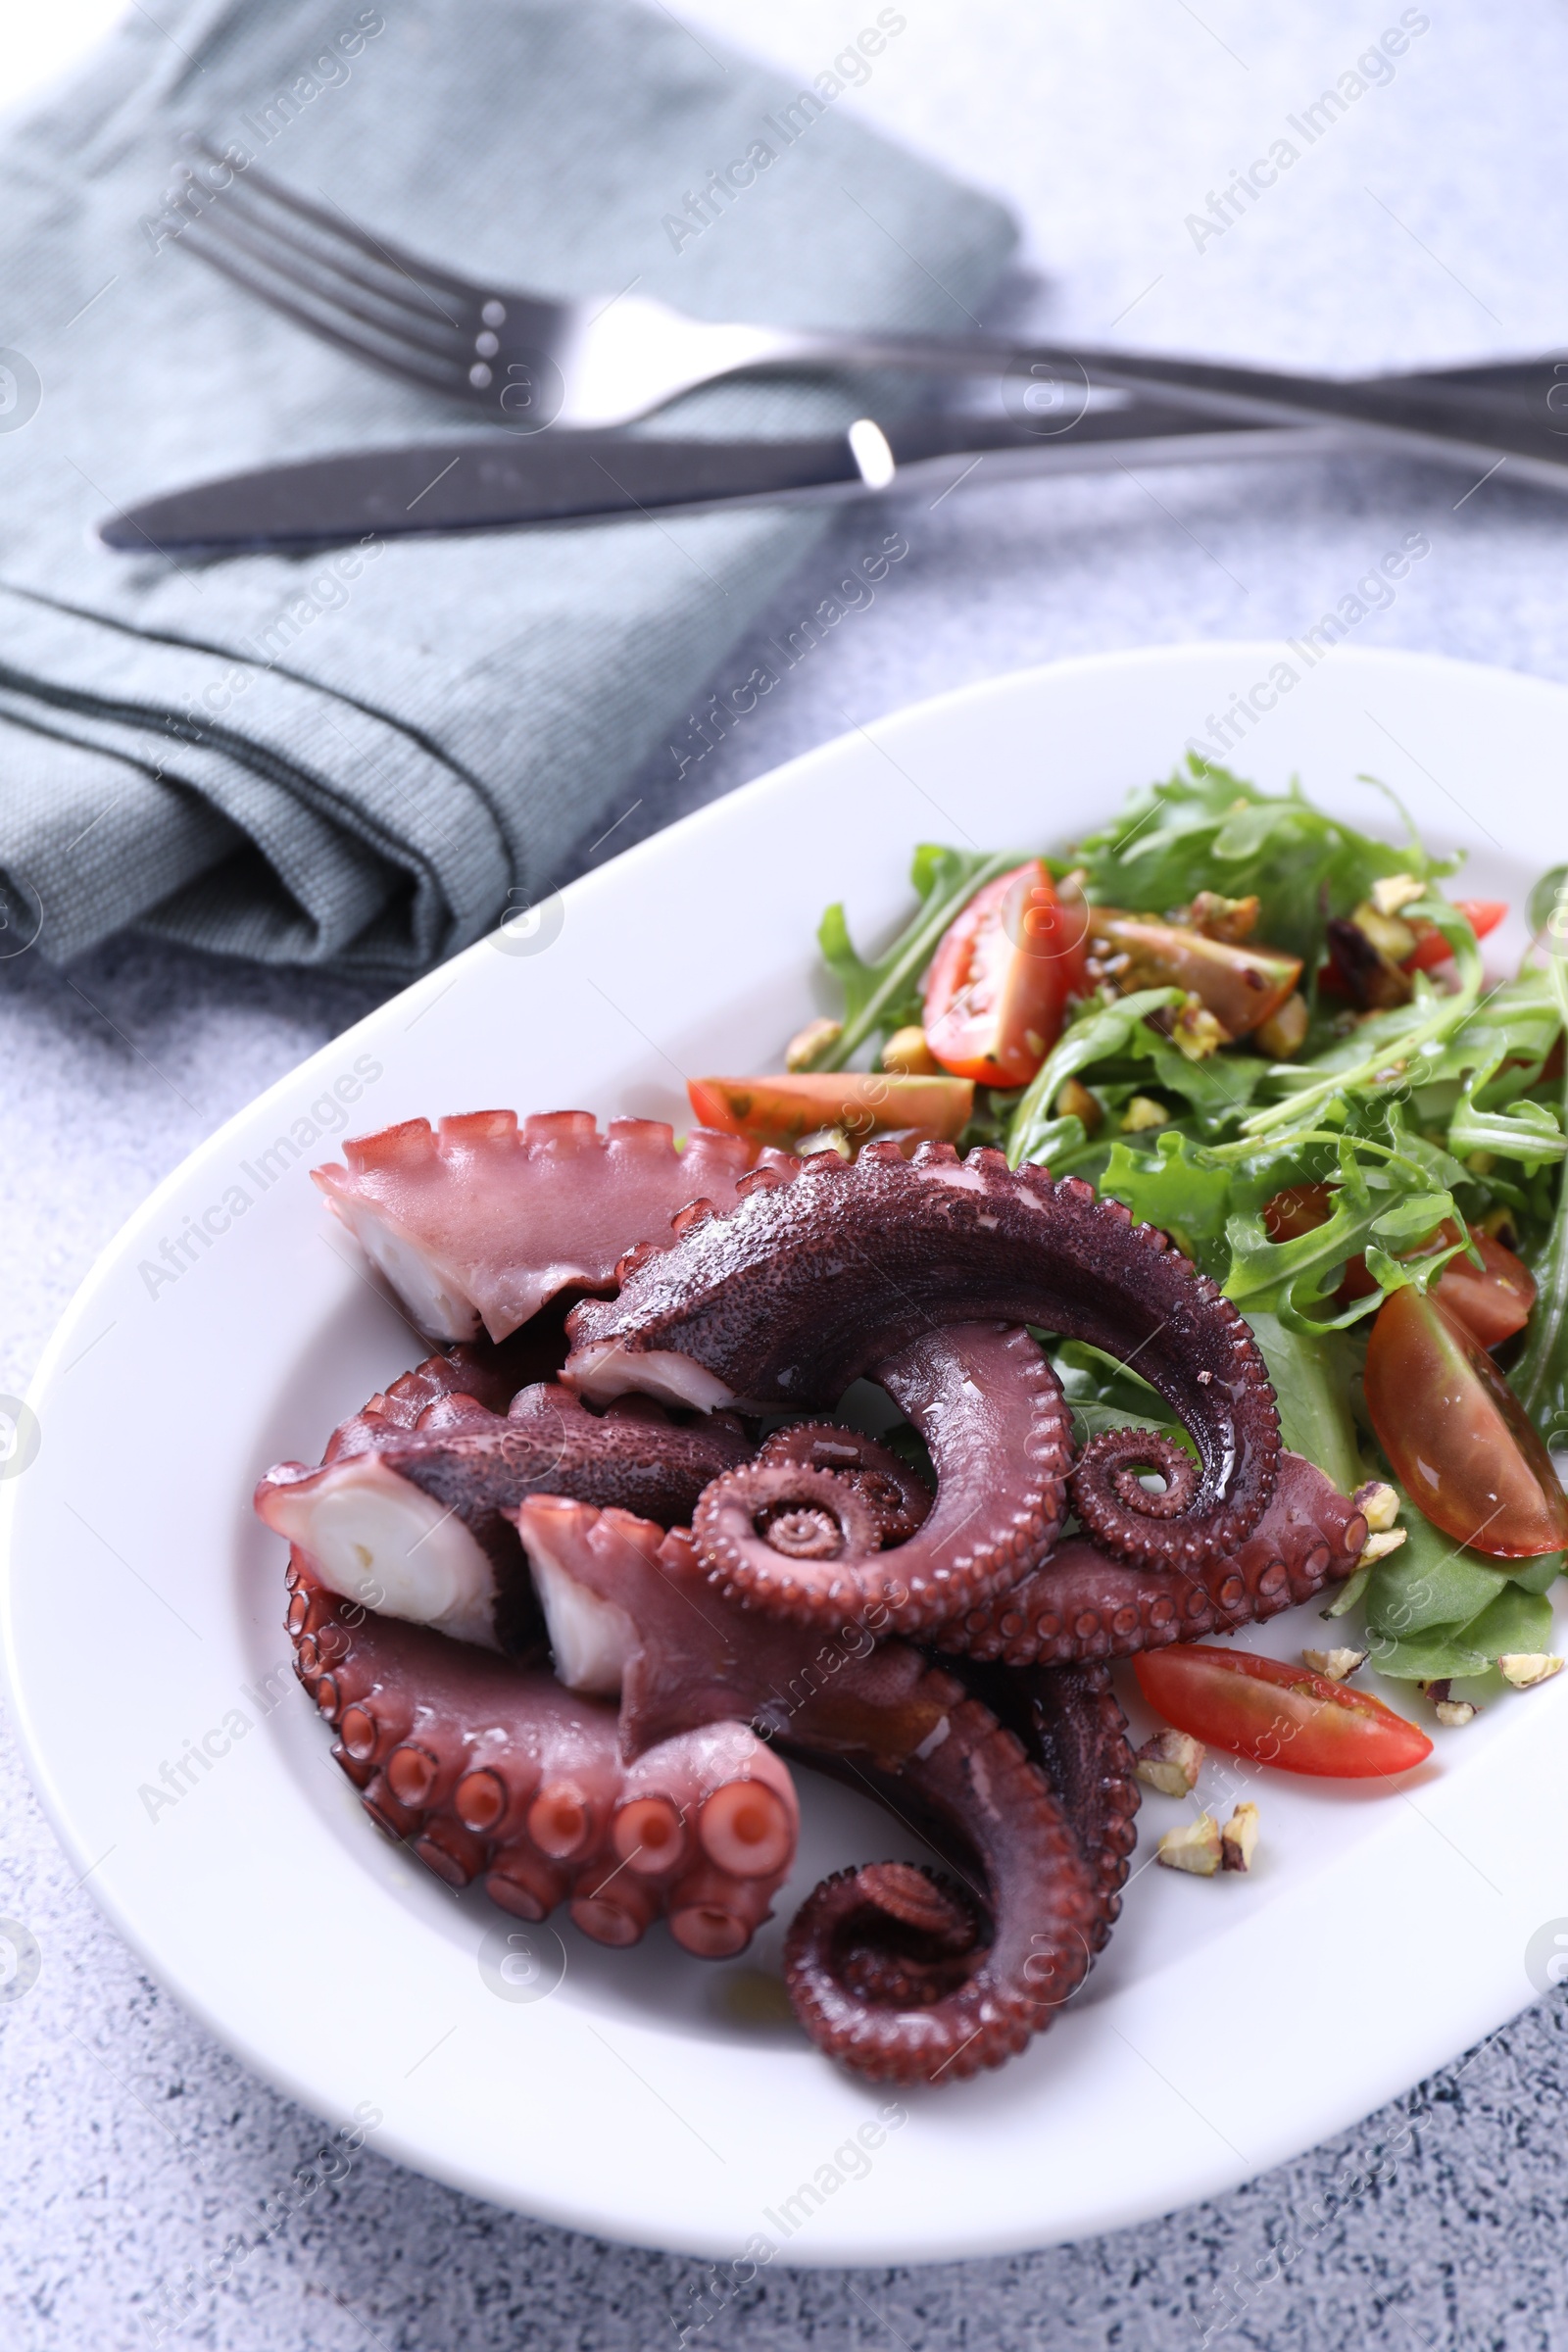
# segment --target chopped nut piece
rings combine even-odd
[[[1451,1680],[1444,1679],[1424,1682],[1419,1686],[1425,1695],[1432,1700],[1438,1721],[1446,1728],[1462,1728],[1476,1718],[1481,1709],[1472,1702],[1451,1697]]]
[[[1178,912],[1174,919],[1211,939],[1229,944],[1239,944],[1250,938],[1254,930],[1260,910],[1260,900],[1255,894],[1242,899],[1232,899],[1213,892],[1204,891],[1197,894],[1185,914]]]
[[[1258,1838],[1258,1808],[1249,1800],[1236,1805],[1229,1823],[1225,1825],[1221,1839],[1221,1866],[1225,1871],[1250,1872]]]
[[[804,1158],[815,1153],[831,1151],[847,1161],[855,1157],[855,1145],[842,1127],[830,1126],[812,1132],[799,1140],[793,1148],[796,1154]]]
[[[1195,1821],[1164,1833],[1157,1843],[1155,1859],[1162,1866],[1203,1876],[1215,1875],[1221,1864],[1221,1835],[1212,1815],[1204,1811]]]
[[[1185,1797],[1193,1790],[1205,1755],[1203,1744],[1185,1733],[1167,1729],[1153,1736],[1136,1752],[1134,1774],[1145,1786],[1170,1796]]]
[[[817,1056],[834,1045],[842,1034],[842,1023],[822,1016],[809,1022],[791,1039],[785,1054],[786,1068],[792,1072],[806,1071],[811,1068]]]
[[[1505,1680],[1516,1689],[1528,1689],[1552,1678],[1562,1670],[1564,1659],[1560,1656],[1544,1653],[1508,1653],[1497,1657],[1496,1664]]]
[[[1396,1489],[1386,1482],[1374,1481],[1363,1485],[1355,1491],[1352,1500],[1367,1523],[1369,1531],[1375,1534],[1388,1532],[1394,1527],[1399,1508],[1399,1497]]]
[[[1169,1123],[1170,1114],[1166,1108],[1147,1096],[1134,1095],[1126,1104],[1121,1120],[1122,1130],[1128,1133],[1143,1132],[1162,1127]]]
[[[1407,1530],[1396,1528],[1371,1534],[1357,1560],[1357,1567],[1367,1567],[1388,1556],[1402,1545],[1407,1540]]]
[[[1068,1078],[1056,1094],[1054,1108],[1057,1116],[1077,1116],[1083,1124],[1087,1135],[1095,1134],[1103,1121],[1103,1109],[1095,1096],[1077,1078]]]
[[[927,1046],[924,1031],[916,1024],[898,1029],[888,1040],[882,1052],[882,1067],[886,1072],[915,1076],[937,1075],[941,1067]]]
[[[1499,1205],[1486,1212],[1480,1221],[1480,1229],[1508,1248],[1517,1249],[1518,1235],[1513,1212],[1509,1207]]]
[[[1495,1165],[1495,1155],[1488,1152],[1479,1150],[1467,1155],[1465,1165],[1474,1173],[1480,1176],[1490,1175]]]
[[[1307,1648],[1302,1651],[1303,1662],[1311,1669],[1333,1681],[1342,1683],[1348,1680],[1364,1665],[1369,1654],[1368,1650],[1344,1647],[1325,1650]]]
[[[1413,953],[1416,945],[1416,936],[1409,926],[1395,915],[1382,913],[1372,903],[1363,901],[1354,908],[1351,920],[1377,952],[1396,966]]]
[[[1427,885],[1407,872],[1379,878],[1372,886],[1370,894],[1371,903],[1379,914],[1390,917],[1396,916],[1402,907],[1426,894]]]
[[[1298,1052],[1307,1035],[1308,1013],[1305,998],[1297,991],[1280,1006],[1279,1010],[1252,1032],[1253,1039],[1261,1051],[1275,1060],[1289,1060]]]
[[[1230,1035],[1214,1014],[1206,1008],[1196,995],[1189,994],[1186,1002],[1176,1013],[1170,1032],[1173,1043],[1185,1057],[1194,1062],[1208,1058],[1222,1046],[1232,1042]]]

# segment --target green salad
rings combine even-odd
[[[819,948],[844,999],[842,1020],[815,1022],[791,1051],[793,1070],[967,1075],[975,1081],[957,1140],[1085,1179],[1168,1235],[1235,1301],[1255,1332],[1276,1386],[1285,1440],[1348,1492],[1382,1481],[1399,1496],[1397,1520],[1324,1613],[1365,1612],[1363,1644],[1382,1673],[1440,1687],[1454,1678],[1540,1679],[1515,1668],[1550,1649],[1549,1585],[1563,1569],[1568,1508],[1548,1448],[1568,1449],[1568,889],[1560,866],[1541,878],[1523,910],[1533,942],[1512,977],[1486,976],[1480,940],[1507,910],[1447,895],[1458,860],[1430,855],[1391,796],[1391,841],[1358,832],[1294,790],[1275,796],[1196,758],[1060,856],[920,847],[912,867],[916,911],[880,957],[858,954],[842,906],[823,915]],[[1047,1341],[1083,1432],[1132,1424],[1183,1435],[1154,1392],[1091,1348]],[[1454,1463],[1481,1445],[1504,1463],[1501,1503],[1484,1515]],[[1028,994],[1044,943],[1056,976]]]

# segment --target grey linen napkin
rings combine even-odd
[[[376,544],[334,559],[253,557],[201,566],[109,554],[91,536],[104,514],[182,483],[268,462],[467,430],[459,411],[365,369],[273,316],[182,250],[190,195],[182,139],[196,132],[466,274],[574,297],[638,287],[706,317],[960,331],[999,273],[1013,240],[1006,213],[876,138],[845,113],[836,91],[861,80],[908,29],[899,9],[864,9],[881,39],[796,84],[624,0],[165,0],[137,11],[74,79],[0,138],[0,959],[30,942],[60,960],[131,924],[223,953],[404,977],[452,953],[556,878],[825,525],[807,512],[609,522],[481,538]],[[823,429],[858,413],[853,386],[773,383],[710,390],[670,413],[664,429],[775,432]],[[685,198],[760,137],[778,159],[704,225]],[[787,146],[761,126],[805,86],[827,102]]]

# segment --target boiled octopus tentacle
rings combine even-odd
[[[696,1128],[678,1153],[668,1124],[641,1119],[613,1119],[602,1135],[589,1112],[560,1111],[519,1120],[512,1111],[483,1111],[440,1120],[439,1131],[417,1118],[343,1144],[344,1160],[312,1171],[334,1210],[353,1231],[416,1326],[438,1340],[468,1341],[482,1328],[501,1341],[564,1289],[607,1289],[619,1259],[638,1245],[666,1245],[673,1215],[696,1200],[728,1209],[756,1153],[743,1139]],[[768,1150],[758,1162],[781,1177],[799,1165],[790,1155]]]
[[[564,1901],[582,1933],[609,1945],[632,1944],[662,1915],[677,1944],[701,1957],[728,1957],[744,1948],[792,1866],[798,1836],[798,1806],[788,1767],[739,1722],[707,1725],[667,1740],[628,1766],[620,1757],[614,1707],[568,1693],[548,1674],[517,1669],[436,1633],[377,1617],[326,1591],[297,1552],[290,1565],[288,1624],[300,1678],[338,1737],[332,1752],[373,1819],[454,1887],[480,1880],[493,1901],[518,1917],[538,1922]]]
[[[563,1377],[586,1396],[604,1398],[635,1389],[706,1409],[738,1402],[758,1409],[832,1404],[852,1381],[938,1325],[986,1319],[1042,1326],[1130,1361],[1171,1406],[1193,1439],[1202,1478],[1189,1508],[1168,1518],[1134,1480],[1119,1493],[1103,1457],[1089,1449],[1076,1477],[1076,1506],[1093,1514],[1100,1544],[1145,1566],[1197,1565],[1233,1550],[1258,1523],[1274,1487],[1280,1446],[1278,1418],[1262,1353],[1236,1308],[1152,1227],[1134,1227],[1126,1207],[1074,1177],[1055,1184],[1043,1167],[1009,1170],[1001,1152],[976,1150],[961,1164],[951,1145],[926,1145],[907,1162],[895,1148],[872,1142],[850,1166],[828,1153],[812,1155],[788,1183],[760,1168],[738,1188],[746,1197],[730,1214],[694,1218],[674,1246],[634,1267],[614,1300],[582,1300],[567,1319],[574,1349]]]
[[[785,1939],[785,1975],[793,2005],[811,2038],[829,2054],[871,2080],[900,2083],[952,2082],[1004,2063],[1046,2027],[1086,1975],[1105,1917],[1105,1903],[1066,1811],[1017,1739],[954,1679],[933,1669],[926,1678],[944,1699],[947,1732],[891,1773],[872,1766],[860,1774],[902,1817],[927,1829],[935,1843],[961,1856],[955,1879],[897,1862],[840,1872],[818,1886],[797,1915]]]
[[[868,1505],[876,1520],[882,1545],[905,1544],[928,1516],[933,1498],[929,1486],[902,1456],[857,1430],[831,1420],[798,1422],[777,1430],[762,1443],[755,1457],[759,1467],[783,1466],[832,1472]]]
[[[1100,1911],[1091,1938],[1094,1951],[1102,1950],[1117,1918],[1135,1845],[1140,1794],[1125,1718],[1104,1664],[1089,1663],[1067,1667],[1008,1669],[965,1661],[953,1667],[967,1689],[1015,1734],[1062,1802],[1099,1897]]]
[[[283,1462],[267,1473],[256,1490],[255,1508],[267,1524],[309,1555],[318,1576],[334,1592],[390,1615],[521,1657],[534,1653],[543,1630],[525,1562],[506,1511],[529,1493],[548,1492],[633,1508],[663,1525],[687,1520],[707,1484],[752,1452],[751,1441],[732,1417],[720,1414],[694,1428],[677,1427],[641,1398],[598,1416],[561,1387],[537,1384],[514,1397],[504,1417],[449,1386],[427,1364],[389,1391],[383,1406],[403,1388],[398,1410],[411,1410],[416,1395],[436,1389],[408,1429],[368,1406],[322,1466]]]
[[[719,1478],[703,1495],[692,1521],[699,1554],[721,1590],[760,1611],[808,1623],[837,1622],[876,1603],[896,1631],[914,1634],[1015,1583],[1048,1553],[1060,1529],[1071,1447],[1070,1418],[1054,1374],[1027,1331],[999,1325],[952,1323],[924,1333],[873,1366],[873,1373],[924,1438],[940,1481],[935,1505],[896,1548],[884,1549],[899,1523],[878,1506],[865,1475],[825,1466],[820,1444],[803,1463],[776,1449]]]
[[[939,1651],[1020,1666],[1126,1656],[1141,1650],[1232,1631],[1312,1598],[1328,1585],[1351,1575],[1368,1536],[1363,1515],[1313,1463],[1285,1449],[1272,1498],[1256,1529],[1230,1553],[1211,1564],[1152,1569],[1117,1560],[1082,1537],[1070,1538],[1014,1589],[955,1619],[928,1637]]]
[[[943,1710],[920,1654],[904,1642],[879,1639],[889,1630],[874,1607],[854,1624],[805,1627],[745,1609],[711,1586],[685,1529],[664,1530],[628,1512],[541,1495],[525,1498],[513,1513],[545,1611],[555,1671],[565,1687],[601,1695],[619,1694],[622,1749],[628,1757],[699,1724],[735,1719],[811,1754],[863,1752],[893,1766],[941,1734]]]

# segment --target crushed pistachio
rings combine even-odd
[[[1121,1122],[1123,1132],[1136,1133],[1161,1128],[1169,1123],[1170,1114],[1166,1108],[1151,1098],[1143,1095],[1134,1095],[1125,1105]]]
[[[1166,1729],[1154,1735],[1137,1750],[1134,1765],[1135,1777],[1144,1785],[1160,1793],[1176,1797],[1189,1796],[1195,1786],[1205,1755],[1203,1744],[1185,1733]]]
[[[1372,886],[1370,894],[1371,903],[1379,914],[1390,917],[1397,916],[1401,908],[1426,894],[1427,885],[1409,873],[1399,873],[1379,878]]]
[[[820,1017],[809,1022],[793,1037],[785,1051],[785,1066],[790,1072],[803,1072],[810,1069],[818,1055],[831,1048],[842,1034],[842,1023],[827,1017]]]
[[[1308,1011],[1304,997],[1298,990],[1266,1020],[1250,1034],[1258,1049],[1276,1061],[1290,1060],[1298,1052],[1307,1035]]]
[[[1228,1031],[1196,995],[1189,994],[1185,1003],[1177,1011],[1170,1032],[1172,1041],[1186,1059],[1196,1062],[1208,1058],[1221,1047],[1232,1042]]]
[[[1102,1123],[1104,1114],[1102,1107],[1095,1096],[1076,1077],[1065,1080],[1055,1098],[1054,1109],[1058,1116],[1078,1116],[1088,1136],[1094,1135]]]
[[[1202,1876],[1213,1876],[1221,1866],[1221,1835],[1212,1815],[1205,1811],[1192,1822],[1164,1833],[1158,1842],[1154,1859],[1165,1867]]]
[[[1221,1835],[1221,1866],[1225,1871],[1250,1872],[1258,1839],[1259,1819],[1257,1806],[1249,1800],[1237,1804]]]
[[[1339,1683],[1349,1680],[1365,1663],[1369,1654],[1368,1650],[1337,1646],[1328,1650],[1309,1648],[1302,1650],[1303,1662],[1313,1671]]]
[[[1560,1656],[1544,1653],[1507,1653],[1497,1658],[1496,1664],[1505,1681],[1517,1689],[1529,1689],[1552,1678],[1562,1670],[1564,1659]]]
[[[1391,1484],[1381,1481],[1371,1481],[1357,1488],[1351,1499],[1366,1521],[1369,1531],[1375,1534],[1387,1532],[1393,1528],[1398,1513],[1400,1499],[1396,1491]]]
[[[1357,1560],[1357,1567],[1369,1567],[1397,1549],[1407,1541],[1407,1530],[1396,1528],[1370,1535]]]
[[[941,1068],[928,1047],[923,1029],[916,1025],[910,1025],[895,1031],[885,1045],[882,1054],[882,1067],[886,1072],[913,1076],[935,1076]]]

